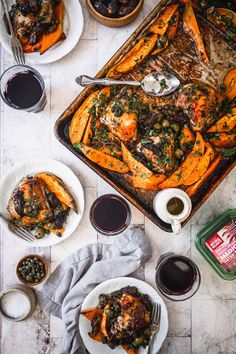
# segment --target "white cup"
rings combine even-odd
[[[181,222],[187,219],[191,212],[192,208],[192,203],[190,198],[185,192],[180,189],[174,188],[170,188],[165,190],[158,192],[154,199],[153,204],[153,209],[160,219],[167,223],[171,224],[173,232],[176,234],[180,232],[181,228]],[[181,200],[183,204],[183,210],[178,214],[171,214],[167,207],[169,201],[174,198],[177,198]]]

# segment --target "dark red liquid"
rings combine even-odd
[[[91,221],[93,222],[94,226],[101,230],[105,232],[116,232],[122,229],[127,223],[129,211],[128,207],[124,201],[118,197],[108,195],[97,199],[91,210]]]
[[[196,271],[192,263],[183,257],[170,257],[166,262],[161,265],[159,272],[159,280],[161,285],[167,293],[172,294],[180,295],[185,293],[189,291],[192,287],[195,281],[196,277]]]
[[[42,96],[42,88],[40,82],[31,70],[29,70],[24,72],[16,74],[9,79],[6,85],[6,89],[4,93],[4,97],[9,103],[15,107],[20,109],[24,109],[32,107],[37,104]]]

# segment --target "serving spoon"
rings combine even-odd
[[[145,76],[141,82],[137,81],[127,81],[115,80],[107,78],[92,78],[83,74],[75,79],[76,83],[83,87],[86,87],[93,84],[98,84],[106,86],[113,85],[121,85],[140,86],[148,95],[155,96],[164,96],[169,94],[175,91],[179,87],[180,83],[179,79],[173,75],[167,72],[152,72]]]

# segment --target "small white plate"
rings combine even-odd
[[[81,36],[83,29],[84,22],[83,15],[81,7],[79,0],[64,0],[65,14],[64,13],[63,31],[66,36],[66,40],[60,41],[54,46],[47,51],[42,55],[39,54],[39,52],[29,53],[25,53],[26,64],[46,64],[57,61],[62,58],[74,49],[78,42]],[[4,21],[2,20],[4,12],[2,4],[0,4],[0,41],[6,51],[7,50],[10,54],[12,53],[10,43],[10,35],[7,33]],[[16,2],[15,0],[8,1],[8,5],[9,11],[12,4]]]
[[[137,287],[140,292],[144,294],[148,294],[153,302],[159,303],[161,306],[161,315],[160,330],[156,335],[152,354],[156,354],[160,349],[167,335],[168,327],[168,315],[166,307],[164,302],[155,289],[148,284],[141,280],[129,277],[122,277],[108,280],[100,284],[91,291],[87,296],[84,301],[82,305],[81,311],[93,308],[97,306],[99,299],[99,295],[103,293],[110,293],[123,287],[129,286],[133,286]],[[124,354],[126,353],[122,347],[120,346],[114,349],[109,348],[109,346],[98,342],[92,339],[88,334],[91,330],[91,322],[84,316],[80,314],[79,323],[80,333],[84,343],[86,347],[90,354]],[[147,353],[147,348],[141,351],[142,354]]]
[[[50,159],[34,159],[34,160],[25,162],[21,164],[14,166],[12,170],[3,177],[0,183],[0,212],[7,217],[9,217],[7,210],[8,203],[13,191],[17,186],[23,177],[29,176],[44,171],[52,173],[61,178],[72,195],[78,208],[78,214],[72,211],[70,211],[64,226],[65,230],[61,237],[59,237],[52,233],[46,235],[41,239],[37,239],[31,244],[30,244],[17,236],[9,230],[6,222],[0,219],[1,224],[8,234],[9,233],[17,240],[26,244],[38,247],[48,247],[57,244],[66,239],[75,231],[81,220],[84,209],[84,194],[82,186],[79,180],[69,167],[58,161]]]

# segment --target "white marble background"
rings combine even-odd
[[[51,263],[51,271],[68,255],[75,250],[89,243],[96,242],[113,242],[96,233],[89,222],[88,212],[91,204],[97,196],[114,190],[105,182],[97,176],[56,140],[53,130],[54,122],[67,107],[80,91],[74,80],[77,75],[82,74],[94,75],[128,37],[158,2],[153,0],[146,0],[142,11],[136,21],[127,27],[120,29],[111,29],[98,24],[89,16],[83,0],[81,0],[85,19],[85,27],[79,44],[67,57],[53,64],[37,67],[44,77],[47,89],[48,103],[44,111],[38,114],[30,114],[9,109],[7,106],[1,105],[1,175],[5,175],[16,163],[35,157],[48,157],[57,159],[67,164],[79,176],[84,188],[86,200],[86,210],[80,225],[72,237],[56,246],[41,250],[23,246],[15,241],[5,232],[1,232],[0,253],[0,264],[1,289],[18,282],[15,272],[15,266],[20,257],[31,252],[37,252],[45,256]],[[236,207],[236,169],[223,182],[178,236],[166,233],[161,230],[139,212],[136,208],[132,207],[132,224],[137,224],[143,227],[152,244],[153,250],[153,257],[139,273],[138,276],[154,286],[154,268],[159,255],[164,252],[171,251],[190,256],[199,266],[202,276],[202,283],[198,292],[192,299],[178,303],[165,300],[168,309],[170,326],[167,338],[160,352],[164,354],[236,354],[236,283],[222,280],[197,251],[194,245],[195,234],[217,215],[231,207]],[[0,326],[0,354],[59,354],[60,343],[63,332],[63,326],[60,320],[44,312],[38,307],[33,316],[25,322],[14,324],[2,320]],[[2,71],[13,63],[12,57],[3,51],[2,56]]]

